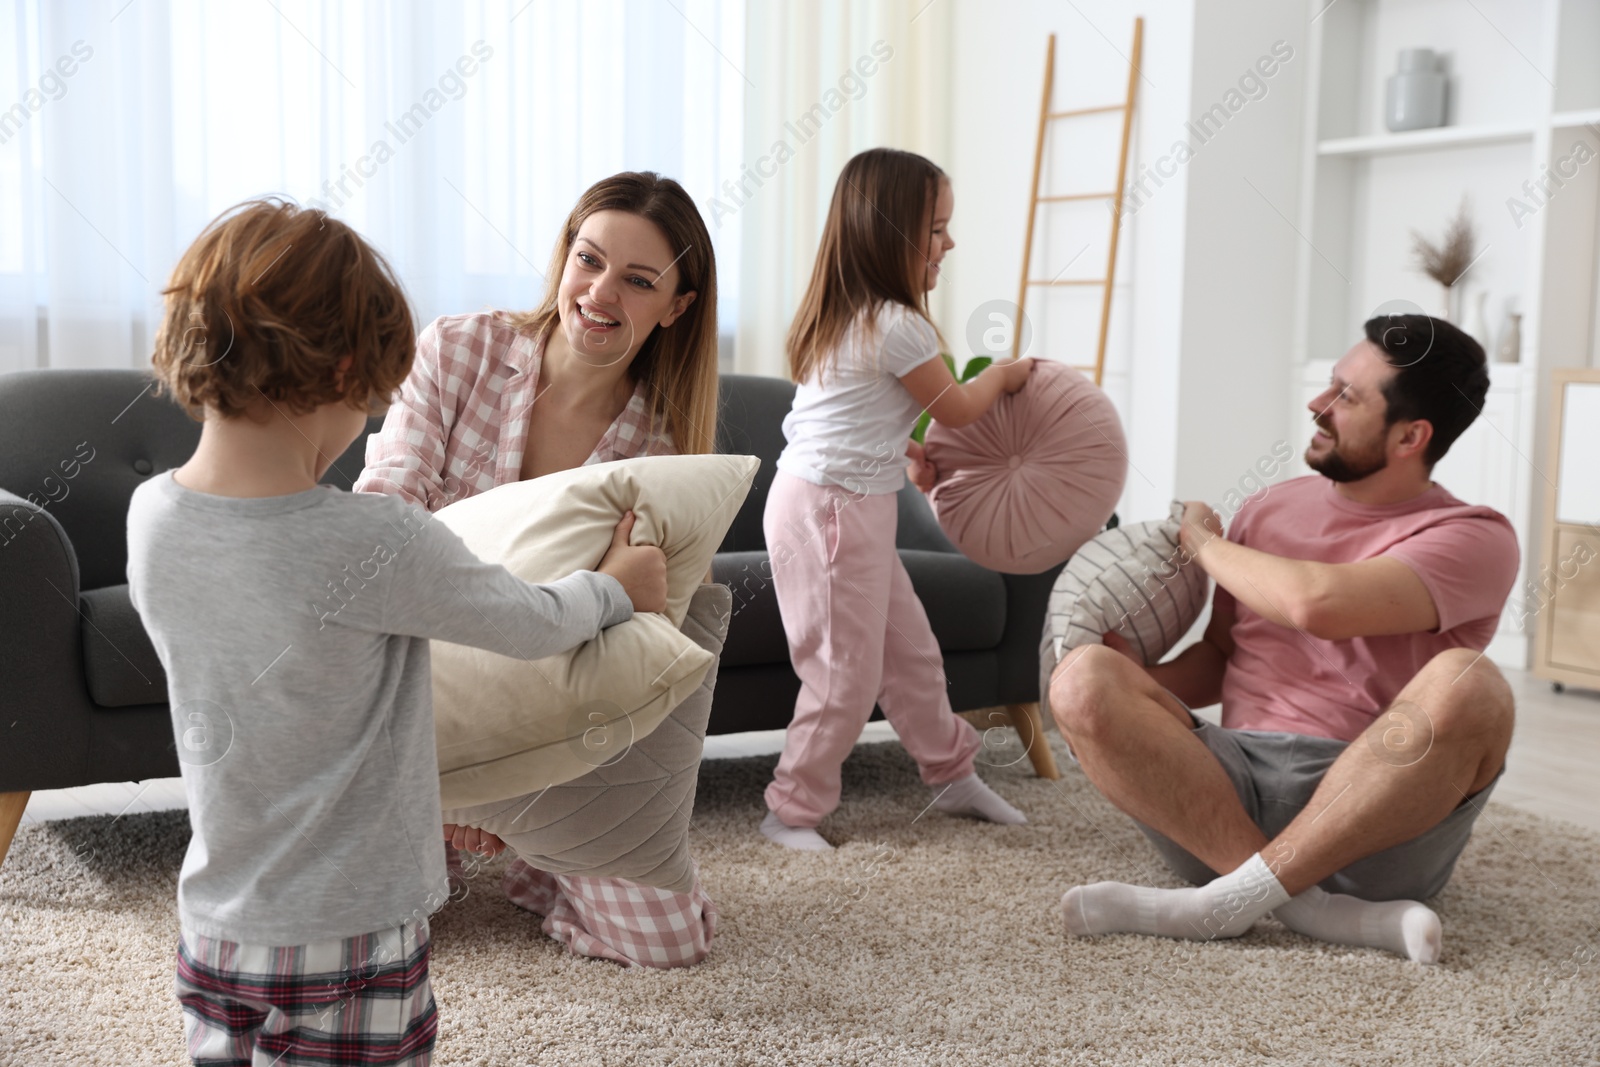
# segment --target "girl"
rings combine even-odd
[[[782,425],[787,441],[767,500],[763,523],[781,615],[801,690],[775,777],[767,790],[763,835],[792,849],[831,850],[815,828],[839,803],[841,766],[878,702],[945,811],[1016,825],[1026,818],[978,779],[972,767],[980,742],[975,729],[953,714],[947,695],[939,646],[896,550],[897,492],[904,484],[908,451],[919,488],[928,489],[936,476],[908,437],[923,409],[947,426],[963,426],[984,415],[1001,394],[1020,390],[1032,369],[1030,359],[993,365],[967,384],[956,383],[938,353],[942,339],[928,316],[926,293],[936,285],[942,258],[955,245],[947,232],[954,196],[944,172],[924,157],[898,150],[872,149],[850,159],[837,182],[810,284],[786,342],[792,378],[799,383],[792,410]]]

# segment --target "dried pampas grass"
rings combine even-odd
[[[1442,241],[1437,245],[1416,231],[1412,230],[1413,250],[1417,268],[1446,288],[1454,286],[1466,272],[1474,260],[1475,235],[1467,200],[1464,196],[1455,218],[1449,223]]]

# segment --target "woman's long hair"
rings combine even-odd
[[[654,222],[667,240],[679,272],[676,293],[697,292],[696,299],[670,327],[654,326],[629,368],[630,378],[645,385],[653,430],[667,429],[679,454],[704,454],[714,452],[717,413],[718,361],[715,260],[710,236],[692,199],[677,182],[653,172],[623,172],[601,180],[584,192],[570,213],[551,257],[544,297],[536,309],[507,316],[513,325],[547,340],[559,321],[558,301],[561,279],[580,227],[592,213],[610,210],[623,211]]]
[[[805,382],[815,373],[824,372],[847,329],[862,315],[874,316],[886,300],[905,305],[929,319],[925,278],[926,263],[917,242],[926,228],[945,172],[925,157],[899,149],[876,148],[859,153],[846,163],[836,184],[810,281],[785,343],[792,380]]]

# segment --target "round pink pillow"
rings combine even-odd
[[[1036,358],[1028,383],[1015,394],[1003,395],[981,419],[958,430],[931,423],[925,439],[926,453],[941,477],[928,499],[946,535],[970,560],[1003,573],[1039,573],[1061,563],[1102,530],[1121,494],[1128,464],[1125,437],[1116,410],[1103,391],[1082,374],[1062,364]]]

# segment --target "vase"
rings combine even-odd
[[[1464,310],[1464,288],[1460,286],[1441,286],[1442,294],[1442,301],[1439,317],[1458,326],[1463,323]]]
[[[1501,363],[1516,363],[1520,361],[1521,334],[1520,325],[1522,314],[1509,311],[1496,348],[1495,361]]]
[[[1439,68],[1437,56],[1431,49],[1406,49],[1399,52],[1397,58],[1397,72],[1386,80],[1385,123],[1391,133],[1437,127],[1444,124],[1445,114],[1446,76]]]
[[[1470,309],[1462,328],[1479,343],[1487,354],[1494,343],[1488,324],[1486,306],[1489,294],[1485,291],[1480,291],[1470,305]]]

